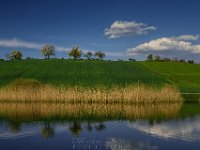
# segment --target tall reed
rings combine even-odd
[[[81,102],[104,103],[124,103],[159,102],[180,102],[182,99],[180,94],[178,90],[173,86],[167,85],[161,88],[154,88],[143,85],[139,85],[135,86],[134,85],[125,87],[118,87],[118,86],[110,88],[101,87],[95,88],[89,88],[74,86],[76,87],[67,87],[59,86],[61,87],[56,87],[49,85],[44,85],[36,81],[32,80],[25,81],[20,81],[14,82],[9,85],[5,87],[0,89],[0,101],[5,101],[14,102],[18,101],[29,102]]]

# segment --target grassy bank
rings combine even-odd
[[[101,101],[106,102],[120,101],[135,102],[140,101],[155,101],[176,101],[181,96],[177,93],[200,92],[200,65],[194,64],[175,63],[165,62],[139,62],[107,61],[92,61],[80,60],[76,61],[72,60],[21,60],[19,61],[8,61],[0,62],[0,99],[9,100],[25,101],[29,100],[34,101],[38,99],[46,102],[47,99],[57,101],[59,98],[63,101],[70,100],[79,101],[84,98],[88,101]],[[200,98],[195,95],[195,100]],[[19,85],[18,89],[13,87]],[[37,86],[33,89],[31,86]]]

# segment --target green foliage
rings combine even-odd
[[[44,55],[45,59],[49,59],[51,57],[49,56],[54,56],[55,54],[55,47],[52,45],[44,45],[41,49],[42,54]]]
[[[16,60],[21,60],[22,58],[22,53],[18,50],[13,50],[9,55],[8,57],[11,59]]]
[[[147,61],[153,61],[153,55],[151,54],[150,53],[147,57]]]
[[[194,60],[188,60],[187,63],[192,64],[194,64]]]
[[[73,59],[77,59],[81,57],[82,56],[82,52],[79,48],[78,46],[73,48],[72,48],[70,52],[68,54],[69,56],[75,58]]]
[[[84,55],[89,61],[91,59],[93,55],[91,51],[90,51],[88,52]]]
[[[156,55],[154,59],[156,61],[161,61],[161,57],[158,55]]]
[[[95,53],[95,57],[99,58],[101,60],[105,57],[105,53],[100,51],[99,51]]]
[[[0,69],[0,85],[8,84],[14,80],[19,78],[28,79],[33,79],[37,80],[42,83],[50,84],[55,85],[74,86],[81,85],[79,86],[91,87],[104,86],[108,87],[115,86],[124,86],[132,84],[138,84],[138,80],[142,84],[153,86],[161,86],[167,82],[167,80],[146,68],[136,62],[116,61],[87,61],[81,60],[77,61],[69,60],[42,60],[30,59],[32,60],[14,61],[7,61],[1,62]]]

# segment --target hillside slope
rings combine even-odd
[[[156,73],[161,75],[170,80],[175,84],[179,86],[181,92],[200,92],[200,65],[196,64],[189,64],[179,63],[161,62],[140,62],[140,64]]]
[[[98,86],[113,86],[111,85],[125,86],[131,84],[135,84],[139,82],[147,85],[154,86],[160,86],[168,82],[168,80],[161,76],[146,68],[142,65],[136,62],[130,62],[98,61],[85,61],[63,60],[22,60],[20,61],[8,61],[0,62],[0,85],[2,86],[8,84],[14,80],[20,78],[31,79],[35,79],[43,83],[58,85],[72,86],[77,85],[93,87]]]

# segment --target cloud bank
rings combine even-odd
[[[41,44],[30,42],[25,41],[14,38],[12,39],[8,39],[0,40],[0,47],[13,48],[19,48],[34,49],[41,49],[42,46],[46,44]],[[70,49],[68,48],[67,48],[59,46],[55,46],[55,50],[58,51],[67,51]]]
[[[22,48],[35,49],[39,49],[43,46],[42,45],[35,43],[23,41],[19,40],[15,38],[14,39],[10,39],[0,40],[0,46],[2,47],[11,48],[9,47],[18,48]]]
[[[192,40],[193,41],[195,41],[199,39],[199,37],[197,34],[196,36],[192,35],[180,35],[182,36],[173,37],[167,38],[169,37],[165,37],[154,40],[152,40],[148,42],[141,44],[138,46],[133,48],[129,48],[127,51],[129,55],[135,55],[143,53],[154,52],[162,53],[163,52],[169,52],[167,51],[174,52],[186,52],[192,54],[200,54],[200,44],[193,44]]]
[[[110,28],[106,28],[104,32],[104,35],[109,37],[110,38],[118,38],[126,36],[128,36],[143,35],[147,34],[152,31],[156,30],[157,28],[153,26],[148,26],[147,24],[135,22],[135,21],[130,22],[126,21],[115,21],[111,26]]]

